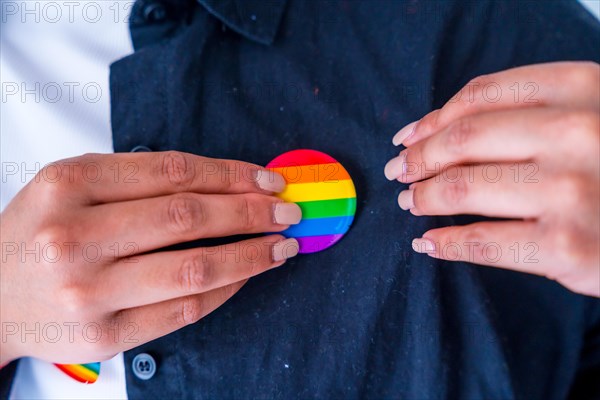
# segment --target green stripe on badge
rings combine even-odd
[[[323,218],[354,215],[356,208],[356,197],[351,198],[346,198],[327,200],[300,202],[297,203],[302,211],[302,219],[308,219]]]

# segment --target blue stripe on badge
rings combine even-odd
[[[303,219],[299,224],[290,226],[291,227],[280,233],[287,237],[300,237],[324,235],[341,234],[346,233],[352,223],[354,216],[344,216],[340,217],[321,218],[309,219]]]

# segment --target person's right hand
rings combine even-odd
[[[301,211],[295,203],[285,203],[272,195],[286,187],[282,177],[255,165],[236,161],[212,159],[176,152],[100,155],[91,154],[58,162],[44,168],[12,201],[1,214],[2,255],[0,313],[2,322],[1,365],[17,358],[31,356],[55,363],[83,363],[101,361],[197,321],[220,306],[238,290],[248,278],[280,265],[298,253],[298,242],[275,234],[222,246],[175,251],[154,251],[166,246],[202,238],[222,237],[239,234],[281,231],[301,220]]]

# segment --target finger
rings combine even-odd
[[[102,292],[110,294],[105,297],[110,302],[110,307],[122,309],[160,302],[175,298],[206,292],[249,278],[281,265],[288,259],[297,255],[299,247],[297,242],[294,238],[286,239],[281,234],[263,237],[220,246],[177,251],[154,253],[135,257],[135,263],[127,259],[121,260],[103,271]],[[126,282],[136,282],[136,285],[130,285]]]
[[[435,229],[426,232],[423,237],[413,240],[413,249],[418,252],[427,254],[435,258],[453,261],[463,261],[481,265],[501,268],[543,276],[557,281],[573,292],[600,297],[599,272],[596,263],[591,262],[579,253],[585,252],[578,241],[574,243],[570,232],[548,229],[548,226],[531,221],[503,221],[501,222],[480,222],[463,226],[454,226]]]
[[[530,107],[549,106],[587,109],[594,111],[600,109],[600,65],[590,62],[557,62],[519,67],[475,78],[466,85],[440,109],[428,114],[420,120],[406,126],[393,137],[393,144],[410,146],[442,129],[459,118],[484,112]]]
[[[190,193],[182,193],[173,195],[157,197],[148,199],[98,205],[84,210],[81,238],[100,239],[103,243],[134,244],[137,254],[174,244],[204,238],[224,237],[233,235],[283,231],[293,224],[299,223],[302,216],[301,210],[297,204],[284,202],[272,196],[260,194],[211,195]],[[110,230],[93,229],[93,227],[110,227]]]
[[[281,175],[253,164],[232,160],[213,159],[180,152],[171,151],[167,152],[151,152],[107,154],[92,154],[61,161],[62,178],[78,189],[70,192],[70,196],[79,196],[80,200],[95,203],[122,201],[152,197],[183,192],[226,194],[245,193],[270,193],[282,191],[285,187],[285,181]]]
[[[221,306],[236,293],[247,281],[241,281],[200,294],[191,295],[154,304],[123,310],[117,313],[114,318],[116,326],[126,326],[135,328],[128,339],[121,341],[121,351],[125,351],[168,334],[200,320]]]
[[[403,182],[413,182],[439,174],[445,169],[460,164],[491,162],[515,162],[547,158],[556,158],[559,152],[562,159],[582,159],[582,154],[598,147],[598,137],[599,117],[597,113],[585,111],[571,111],[552,108],[540,108],[527,110],[515,110],[492,112],[464,117],[454,122],[438,133],[423,140],[402,151],[399,156],[389,161],[385,168],[385,175],[389,180],[397,179]]]
[[[545,276],[553,276],[554,270],[549,268],[544,262],[549,249],[541,248],[540,243],[530,239],[541,237],[537,224],[533,221],[504,221],[500,222],[480,222],[462,226],[453,226],[434,229],[426,232],[423,237],[413,240],[413,249],[418,252],[427,254],[432,257],[451,261],[461,261],[488,266],[503,268]]]
[[[442,174],[411,185],[409,189],[402,191],[398,197],[398,202],[401,208],[409,211],[415,215],[454,215],[461,214],[480,215],[509,218],[537,218],[544,210],[544,204],[548,203],[548,194],[543,192],[539,177],[526,175],[523,171],[528,170],[529,164],[488,164],[484,165],[459,166],[447,170]]]

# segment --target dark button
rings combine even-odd
[[[132,367],[134,375],[138,378],[142,380],[147,380],[151,379],[154,375],[156,371],[156,363],[153,357],[146,353],[140,353],[134,357],[132,363]]]
[[[139,145],[132,148],[130,152],[150,152],[152,151],[149,147],[141,145]]]
[[[152,2],[143,7],[143,15],[145,20],[152,23],[161,22],[165,20],[167,16],[167,13],[164,5],[158,2]]]

